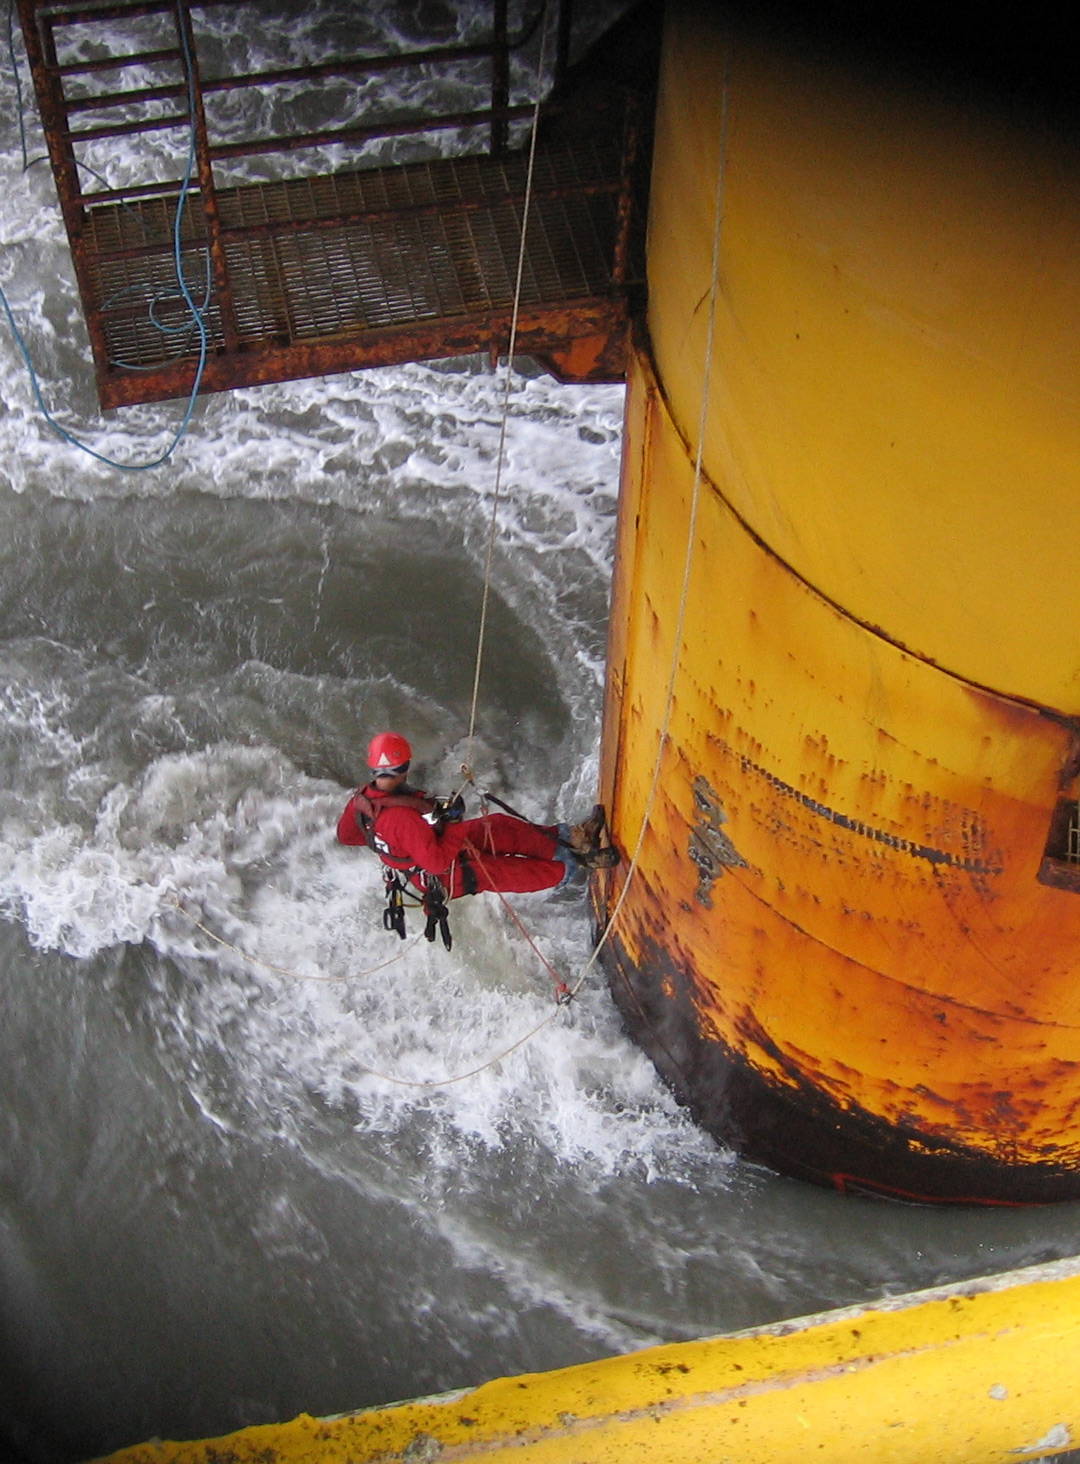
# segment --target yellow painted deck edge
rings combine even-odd
[[[670,1464],[768,1464],[816,1458],[835,1464],[869,1460],[916,1464],[980,1464],[1045,1457],[1080,1442],[1080,1256],[1065,1260],[720,1337],[666,1346],[541,1374],[493,1380],[475,1389],[322,1420],[303,1415],[289,1423],[253,1427],[213,1441],[147,1443],[109,1455],[108,1464],[375,1464],[483,1459],[498,1464],[623,1464],[638,1459]]]

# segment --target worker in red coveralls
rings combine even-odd
[[[502,813],[464,820],[460,808],[442,809],[434,798],[406,782],[413,751],[406,739],[394,732],[383,732],[373,737],[368,750],[370,781],[352,795],[337,824],[337,838],[342,844],[370,846],[388,868],[399,872],[422,892],[437,878],[450,899],[482,891],[527,892],[551,890],[565,883],[579,864],[588,868],[609,867],[618,861],[618,854],[604,838],[604,814],[598,804],[589,819],[571,829],[565,825],[541,826]]]

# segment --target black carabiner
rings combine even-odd
[[[388,875],[385,880],[387,904],[383,912],[384,929],[390,932],[396,932],[401,940],[406,939],[405,922],[405,911],[402,888],[398,877]]]
[[[434,942],[437,931],[441,936],[444,947],[448,952],[452,947],[452,938],[449,927],[448,910],[445,898],[445,890],[441,882],[433,876],[429,876],[422,899],[422,907],[426,916],[425,939],[430,942]]]

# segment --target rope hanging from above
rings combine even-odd
[[[466,746],[465,764],[471,763],[476,724],[480,682],[485,645],[491,580],[501,492],[513,367],[518,327],[528,227],[531,208],[543,80],[548,45],[547,4],[545,0],[541,22],[541,39],[535,83],[535,92],[511,321],[505,365],[499,435],[483,576],[483,584]]]
[[[596,943],[572,985],[561,982],[545,958],[539,957],[556,980],[556,1007],[501,1051],[464,1072],[430,1080],[408,1079],[364,1066],[364,1072],[394,1085],[418,1089],[431,1089],[453,1085],[479,1075],[524,1046],[558,1016],[558,1007],[572,999],[583,985],[619,920],[639,865],[640,857],[656,800],[665,750],[668,743],[693,565],[697,521],[703,475],[703,456],[712,374],[720,264],[729,100],[729,79],[726,65],[723,81],[720,144],[714,200],[714,217],[709,308],[694,475],[689,508],[681,587],[666,688],[665,703],[652,776],[633,853],[617,900]],[[474,738],[486,626],[486,617],[509,404],[510,377],[520,295],[536,130],[535,115],[510,344],[507,361],[498,457],[484,578],[484,596],[480,620],[469,727],[469,746]],[[255,963],[298,980],[336,980],[353,978],[306,977],[259,960]],[[175,902],[176,908],[212,939],[224,946],[229,945]],[[468,758],[461,768],[467,783],[474,780]],[[400,958],[400,954],[360,975],[370,974]],[[528,934],[511,909],[511,915],[528,939]],[[248,961],[256,959],[229,946]],[[539,64],[542,72],[546,31]]]
[[[714,211],[710,286],[708,296],[708,313],[694,472],[688,515],[680,594],[666,688],[664,709],[650,783],[634,848],[620,892],[589,957],[570,990],[570,998],[576,994],[599,957],[619,919],[638,868],[641,853],[657,797],[664,755],[669,738],[680,655],[682,647],[695,549],[697,521],[702,489],[704,448],[711,388],[715,335],[716,310],[719,292],[720,266],[728,136],[730,61],[727,57],[723,73],[718,158],[714,194]],[[636,1002],[633,990],[626,984],[631,996]]]

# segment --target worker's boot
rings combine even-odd
[[[567,840],[568,846],[575,855],[581,856],[594,851],[600,846],[601,837],[605,827],[604,806],[597,804],[588,818],[570,828]]]
[[[597,804],[589,817],[581,823],[570,828],[567,842],[577,862],[587,868],[593,869],[614,867],[619,861],[618,851],[612,846],[607,833],[605,813],[602,805]]]

